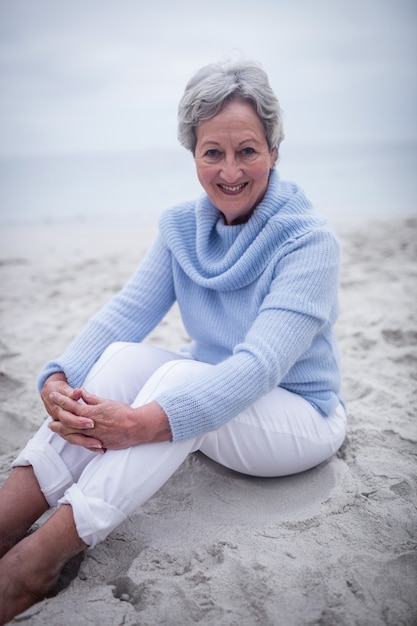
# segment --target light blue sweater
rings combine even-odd
[[[48,376],[57,371],[64,371],[70,385],[76,387],[81,385],[88,371],[109,344],[115,341],[141,342],[160,321],[177,299],[185,327],[192,341],[188,349],[195,359],[215,364],[213,368],[159,396],[157,400],[168,416],[174,441],[186,439],[200,433],[216,429],[258,398],[279,385],[302,396],[325,416],[332,412],[341,399],[339,364],[333,329],[336,320],[339,265],[339,244],[323,218],[315,213],[302,191],[292,183],[280,180],[277,170],[272,170],[266,195],[247,223],[227,227],[221,214],[206,196],[169,209],[161,216],[159,237],[128,284],[98,312],[59,358],[46,364],[39,381],[39,389]]]

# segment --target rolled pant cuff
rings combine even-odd
[[[32,466],[33,470],[42,492],[49,506],[53,507],[57,506],[58,501],[67,487],[73,483],[73,477],[57,451],[51,446],[38,445],[35,441],[31,440],[12,463],[12,467],[25,466]]]
[[[95,497],[85,495],[78,485],[75,482],[65,493],[63,497],[59,499],[59,504],[69,504],[72,506],[74,519],[78,535],[89,548],[94,548],[99,542],[104,540],[114,529],[127,519],[126,515],[114,507],[100,499]]]

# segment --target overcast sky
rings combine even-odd
[[[213,0],[204,3],[189,0],[0,0],[0,155],[47,154],[176,147],[176,108],[187,80],[200,66],[237,52],[259,61],[267,72],[283,108],[287,141],[300,142],[380,141],[417,139],[416,37],[417,29],[417,0]]]

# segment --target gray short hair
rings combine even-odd
[[[276,160],[278,156],[279,146],[284,137],[282,122],[282,114],[278,99],[269,84],[268,76],[258,64],[252,61],[236,61],[232,62],[210,64],[197,71],[187,84],[178,108],[178,138],[181,144],[194,154],[196,146],[196,130],[199,123],[215,116],[229,102],[235,99],[247,101],[253,105],[263,125],[267,142],[270,150],[276,148]]]

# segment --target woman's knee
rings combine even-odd
[[[123,352],[125,353],[133,350],[136,351],[141,344],[137,344],[128,342],[123,342],[120,341],[109,344],[105,349],[98,359],[95,365],[102,363],[106,363],[110,360],[119,355]]]
[[[103,352],[97,361],[92,367],[88,376],[93,375],[104,368],[111,369],[116,376],[118,374],[123,375],[132,370],[136,372],[144,371],[149,375],[158,369],[160,366],[169,361],[182,358],[174,353],[148,344],[129,342],[112,342]]]
[[[179,359],[170,361],[161,366],[149,379],[139,394],[132,406],[139,406],[152,400],[158,395],[186,381],[212,366],[210,364],[198,362],[190,359]]]
[[[131,404],[149,379],[163,366],[174,361],[189,361],[174,353],[148,344],[123,342],[116,342],[107,347],[99,359],[93,366],[85,379],[84,384],[87,390],[96,395]]]

